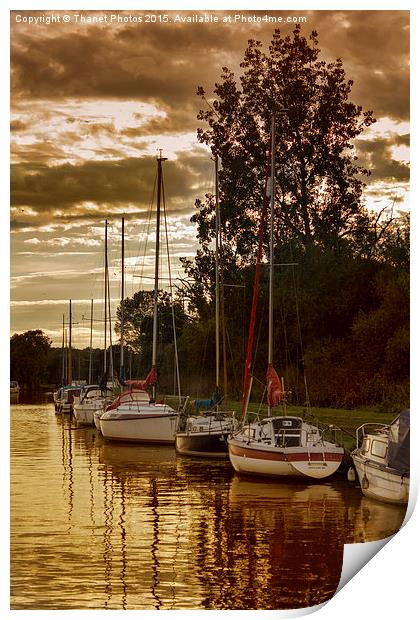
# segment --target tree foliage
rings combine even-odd
[[[49,357],[51,346],[51,340],[40,330],[31,330],[21,334],[14,334],[11,338],[10,346],[11,378],[19,382],[20,385],[30,388],[34,388],[46,380]]]

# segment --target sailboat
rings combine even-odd
[[[257,413],[253,421],[246,422],[252,415],[248,408],[252,383],[250,372],[252,349],[252,341],[258,292],[266,196],[264,198],[263,213],[261,217],[259,243],[254,288],[254,294],[245,371],[241,426],[228,440],[230,461],[236,472],[261,476],[300,476],[316,479],[322,479],[336,472],[343,458],[344,450],[341,446],[326,440],[318,427],[308,423],[300,417],[287,415],[285,388],[273,366],[273,326],[274,260],[274,211],[275,189],[275,121],[273,116],[271,126],[271,181],[269,185],[270,200],[269,259],[269,310],[268,325],[269,329],[267,383],[267,417],[261,418]],[[279,406],[283,406],[283,415],[275,415],[274,409]]]
[[[173,444],[178,423],[179,413],[164,402],[156,402],[157,382],[157,355],[158,321],[159,267],[160,223],[161,200],[163,184],[162,171],[162,162],[167,160],[160,154],[157,160],[157,195],[154,297],[152,363],[152,367],[145,380],[138,381],[134,380],[123,382],[126,388],[99,418],[100,429],[104,437],[111,440],[130,441],[146,443]]]
[[[215,328],[216,358],[216,387],[211,399],[194,401],[195,408],[199,411],[199,415],[192,415],[185,418],[180,416],[180,427],[176,434],[175,443],[176,450],[181,454],[190,456],[209,457],[219,458],[228,456],[228,450],[227,439],[230,434],[238,425],[233,411],[229,412],[219,411],[219,405],[222,400],[219,384],[220,348],[220,330],[219,325],[220,313],[219,309],[220,291],[219,269],[220,221],[219,189],[218,184],[218,158],[216,154],[215,161],[216,228],[215,269]]]
[[[74,401],[80,394],[82,387],[77,381],[73,381],[72,374],[72,301],[69,299],[69,342],[67,350],[67,366],[65,369],[64,332],[64,315],[63,318],[63,364],[62,385],[53,395],[55,406],[55,413],[73,414]]]
[[[90,339],[89,382],[81,392],[78,398],[75,400],[73,413],[78,425],[85,426],[90,426],[94,425],[95,414],[102,411],[112,400],[112,382],[108,382],[107,371],[107,331],[108,327],[107,314],[109,300],[108,247],[108,221],[105,219],[104,248],[104,368],[103,375],[99,384],[91,384],[92,366],[92,339],[93,317],[93,300],[91,300]],[[112,346],[109,353],[112,357]]]

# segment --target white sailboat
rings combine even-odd
[[[215,267],[215,339],[216,349],[215,353],[216,361],[216,388],[211,399],[194,401],[196,409],[200,411],[199,415],[190,415],[186,419],[180,418],[182,427],[176,432],[175,446],[178,453],[190,456],[221,458],[228,456],[227,438],[238,425],[233,411],[226,412],[219,409],[219,404],[222,400],[219,387],[220,381],[220,329],[219,325],[220,321],[220,285],[219,274],[220,270],[219,261],[220,233],[220,213],[218,175],[218,155],[215,159],[216,228]]]
[[[273,303],[274,233],[275,165],[275,124],[273,115],[271,129],[271,173],[270,194],[270,247],[269,280],[269,326],[267,385],[267,416],[261,419],[259,415],[255,414],[255,421],[245,422],[252,414],[248,409],[251,382],[249,373],[252,345],[253,323],[255,316],[262,248],[262,225],[260,229],[260,235],[254,291],[253,311],[251,316],[250,337],[245,372],[242,425],[228,440],[230,461],[238,473],[277,477],[288,476],[301,476],[317,479],[322,479],[334,473],[341,463],[345,450],[340,446],[325,440],[320,429],[296,416],[285,415],[285,395],[284,388],[273,366]],[[283,404],[283,415],[274,415],[274,408]]]
[[[108,221],[105,219],[104,248],[104,369],[102,378],[100,384],[91,384],[92,368],[92,339],[93,317],[93,300],[91,300],[90,335],[89,383],[81,392],[79,396],[74,402],[73,411],[74,416],[78,425],[83,426],[90,426],[95,425],[95,413],[101,414],[105,408],[112,400],[112,381],[109,382],[107,376],[107,335],[108,323],[107,319],[108,299]],[[112,346],[109,354],[112,355]]]
[[[162,162],[167,159],[160,155],[157,159],[157,198],[156,221],[155,271],[154,290],[153,336],[152,359],[152,367],[145,381],[128,381],[124,383],[129,387],[107,409],[99,418],[100,429],[104,437],[111,440],[130,441],[146,443],[174,444],[179,413],[165,403],[156,403],[157,371],[158,304],[159,280],[160,209],[163,183],[162,174]],[[150,388],[152,397],[147,394]]]

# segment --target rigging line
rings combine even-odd
[[[146,255],[148,246],[148,242],[150,231],[152,218],[153,208],[155,197],[157,182],[157,173],[156,171],[154,182],[152,193],[148,209],[148,221],[146,235],[144,245],[144,249],[141,266],[140,274],[140,278],[142,278],[144,273],[145,266],[146,260]]]
[[[110,351],[109,355],[110,365],[110,374],[113,382],[114,376],[113,352],[112,333],[112,323],[111,310],[110,295],[110,291],[109,270],[107,273],[107,282],[108,304],[109,328],[109,347]]]
[[[143,286],[140,280],[139,287],[134,286],[134,277],[142,278],[145,261],[145,257],[147,252],[148,242],[150,232],[152,216],[152,208],[153,206],[157,179],[157,175],[155,175],[154,183],[151,198],[147,210],[147,220],[146,233],[144,241],[144,247],[142,260],[140,261],[142,244],[141,237],[145,226],[141,226],[146,222],[142,221],[138,226],[138,235],[137,233],[138,240],[137,249],[134,255],[138,258],[136,260],[133,264],[131,270],[131,279],[132,295],[136,287],[136,291]],[[135,272],[140,264],[141,271],[140,275],[136,276]]]
[[[172,280],[168,238],[167,217],[166,207],[165,194],[163,179],[163,171],[162,173],[162,194],[163,204],[164,222],[167,254],[168,266],[169,283],[171,303],[171,309],[173,329],[174,345],[175,358],[176,372],[179,403],[181,406],[181,393],[180,382],[179,365],[176,330],[175,318],[174,301]]]
[[[302,334],[300,318],[299,306],[297,294],[297,289],[295,273],[295,269],[293,266],[292,271],[292,276],[294,289],[296,310],[297,320],[298,334],[302,364],[305,395],[306,403],[309,414],[312,414],[309,395],[309,391],[307,382],[305,362],[304,355]]]

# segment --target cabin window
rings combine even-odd
[[[370,439],[366,438],[363,441],[361,450],[363,454],[368,454],[370,450]]]
[[[377,456],[378,457],[383,458],[386,456],[387,450],[387,446],[385,442],[374,440],[372,444],[371,452],[373,456]]]

